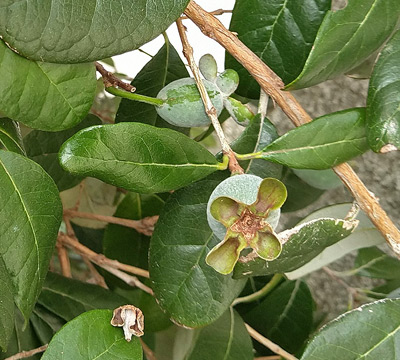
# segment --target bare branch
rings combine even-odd
[[[103,79],[104,85],[106,88],[111,87],[118,87],[125,90],[129,92],[133,92],[137,89],[136,88],[128,83],[125,82],[118,78],[112,73],[107,71],[99,62],[95,62],[96,69],[101,75]]]
[[[298,360],[296,357],[287,352],[278,345],[274,343],[270,340],[266,338],[259,333],[251,327],[246,323],[245,324],[246,328],[252,338],[259,342],[261,344],[265,346],[275,353],[288,360]]]
[[[129,265],[118,262],[120,261],[110,259],[106,257],[102,254],[98,254],[85,246],[78,241],[71,237],[62,233],[59,233],[58,239],[66,246],[70,248],[82,256],[87,258],[91,261],[102,267],[104,266],[108,266],[112,268],[125,271],[135,275],[144,277],[149,279],[149,271]]]
[[[6,360],[16,360],[25,358],[30,357],[36,354],[43,352],[47,349],[48,345],[48,343],[37,348],[27,351],[23,351],[5,359]]]
[[[65,248],[60,241],[57,240],[56,247],[62,275],[65,277],[71,278],[72,277],[70,263],[67,250]]]
[[[204,34],[218,42],[247,69],[265,92],[277,103],[296,126],[299,126],[312,120],[310,116],[297,101],[289,91],[281,91],[284,85],[281,79],[231,32],[223,26],[221,22],[203,9],[192,0],[185,11],[185,13],[200,29]],[[362,210],[366,213],[377,228],[382,234],[393,251],[400,257],[400,232],[393,223],[386,213],[381,207],[377,199],[365,186],[353,170],[348,164],[344,163],[335,167],[333,169],[350,191]]]
[[[183,48],[183,53],[188,62],[189,66],[191,69],[202,99],[204,105],[205,111],[211,122],[221,143],[223,153],[227,155],[229,159],[229,168],[232,173],[238,173],[243,174],[244,172],[237,160],[235,155],[226,139],[220,123],[219,123],[216,110],[201,79],[198,67],[194,60],[193,53],[193,49],[189,43],[186,34],[186,29],[182,23],[182,21],[179,17],[176,22]]]
[[[153,232],[154,226],[158,219],[158,216],[153,216],[144,218],[140,220],[133,220],[103,215],[81,212],[71,209],[64,210],[64,217],[75,218],[83,218],[101,221],[103,222],[115,224],[135,229],[137,231],[147,236],[151,236]]]

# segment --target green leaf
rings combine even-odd
[[[365,108],[356,108],[337,112],[320,117],[309,123],[294,129],[288,132],[263,149],[263,153],[259,156],[264,159],[275,162],[294,168],[303,169],[327,169],[349,160],[363,153],[369,148],[366,139],[364,123],[365,121]]]
[[[6,0],[0,8],[0,36],[22,55],[35,60],[63,63],[80,63],[99,60],[135,49],[153,39],[167,29],[167,27],[177,19],[186,7],[188,0],[165,0],[161,2],[146,0],[114,0],[110,2],[102,2],[79,0],[68,1],[60,0],[46,0],[39,3],[21,2]]]
[[[13,327],[9,325],[12,324],[14,320],[14,291],[11,278],[7,271],[6,267],[2,258],[0,256],[0,286],[1,290],[0,295],[0,347],[5,351],[7,350],[7,346],[13,331]]]
[[[289,212],[296,211],[305,207],[311,204],[317,200],[324,192],[324,191],[313,187],[298,177],[293,171],[293,170],[286,167],[284,173],[282,180],[287,189],[288,197],[286,201],[281,209],[284,212]]]
[[[5,115],[32,128],[49,131],[57,131],[69,128],[79,123],[87,114],[94,100],[96,85],[95,66],[90,64],[62,65],[31,61],[20,56],[8,48],[4,43],[0,40],[0,76],[2,80],[0,84],[0,108]],[[0,7],[0,19],[2,11]],[[1,25],[5,23],[0,20]]]
[[[66,321],[69,321],[82,313],[92,309],[101,308],[113,309],[125,304],[127,300],[121,296],[111,292],[98,286],[63,277],[57,274],[49,272],[47,276],[41,293],[37,303]]]
[[[313,299],[309,289],[305,282],[299,280],[297,281],[288,281],[284,282],[254,308],[244,315],[244,320],[251,326],[267,338],[281,346],[287,351],[291,353],[297,353],[308,338],[313,328]],[[257,350],[264,354],[265,348],[255,346]]]
[[[360,64],[381,46],[394,29],[399,18],[400,4],[399,0],[351,0],[344,9],[335,12],[329,11],[322,23],[311,51],[301,73],[287,88],[292,89],[298,89],[308,87],[343,74]]]
[[[14,286],[15,292],[14,301],[27,320],[39,295],[50,262],[62,216],[62,207],[57,188],[52,180],[38,164],[16,153],[0,150],[0,203],[2,207],[0,211],[0,255],[3,259]]]
[[[258,276],[279,273],[285,273],[296,269],[307,263],[323,251],[327,247],[339,241],[352,233],[357,224],[357,222],[338,219],[326,218],[313,220],[280,233],[278,237],[283,244],[283,248],[279,257],[272,261],[264,261],[259,258],[244,264],[240,263],[235,267],[234,274],[234,278],[240,278],[244,276]]]
[[[366,215],[361,210],[356,217],[359,223],[352,233],[344,239],[326,248],[309,262],[295,270],[284,274],[290,279],[296,279],[329,264],[341,258],[345,255],[357,249],[385,243],[385,240],[379,231],[375,227]],[[352,204],[348,203],[338,204],[322,208],[310,214],[301,221],[303,223],[323,217],[339,218],[343,217],[350,211]]]
[[[237,0],[233,11],[230,30],[238,33],[239,39],[243,42],[254,52],[287,83],[295,79],[300,73],[304,65],[325,14],[330,8],[331,0],[304,0],[300,2],[296,1],[276,0],[269,1],[257,0]],[[230,54],[226,53],[226,67],[237,70],[240,77],[239,87],[237,93],[243,96],[256,99],[259,95],[259,86],[250,75]]]
[[[200,329],[192,330],[179,330],[176,338],[175,343],[186,342],[187,350],[186,354],[174,357],[175,360],[202,360],[206,359],[221,360],[253,360],[252,344],[250,336],[245,327],[243,321],[237,312],[230,308],[217,320],[211,324]],[[190,338],[190,343],[187,339]]]
[[[214,236],[208,225],[206,211],[207,203],[211,193],[219,182],[218,180],[205,179],[172,194],[166,203],[151,239],[149,263],[150,276],[157,301],[161,307],[169,313],[174,321],[189,327],[197,327],[206,325],[213,322],[225,312],[244,286],[244,282],[233,280],[231,275],[221,275],[205,263],[206,254],[221,240]]]
[[[400,330],[400,299],[386,299],[362,306],[343,315],[329,323],[320,331],[316,335],[308,345],[303,354],[301,360],[315,360],[319,359],[330,360],[350,360],[363,359],[367,360],[380,359],[396,359],[399,350]]]
[[[400,30],[398,30],[384,48],[379,57],[373,71],[369,85],[366,120],[367,122],[367,136],[370,147],[375,151],[385,152],[384,146],[391,146],[398,150],[400,149],[400,65],[398,60],[400,56]]]
[[[65,170],[81,176],[92,176],[111,184],[132,191],[142,193],[149,193],[162,192],[177,189],[202,178],[220,169],[222,165],[216,161],[214,156],[199,144],[185,136],[169,129],[161,129],[139,123],[121,123],[113,125],[96,126],[81,131],[68,140],[62,147],[60,151],[60,161]]]
[[[81,315],[67,323],[53,338],[43,356],[41,360],[65,360],[69,359],[80,360],[92,360],[96,359],[119,360],[123,359],[130,360],[142,360],[142,350],[139,339],[135,337],[129,342],[125,341],[122,328],[113,327],[110,323],[112,316],[112,310],[92,310]]]
[[[54,334],[65,324],[65,321],[53,313],[47,310],[43,307],[37,304],[36,305],[30,318],[31,323],[36,335],[43,344],[49,343]]]
[[[158,52],[142,69],[136,76],[131,84],[137,88],[138,93],[152,97],[156,97],[160,90],[168,84],[178,79],[188,77],[189,74],[179,55],[171,44],[167,41],[163,47]],[[168,127],[186,133],[188,129],[175,127],[165,121],[158,115],[154,106],[149,104],[126,99],[122,99],[116,115],[116,123],[121,122],[140,122],[159,127]]]
[[[260,114],[257,114],[243,132],[239,138],[232,142],[231,147],[237,153],[242,154],[256,152],[261,150],[278,138],[278,135],[276,129],[272,123],[266,118],[262,121]],[[243,167],[246,173],[255,175],[264,178],[270,177],[277,178],[281,178],[282,168],[281,164],[267,163],[261,159],[252,159],[248,161],[240,161],[241,166]]]
[[[22,155],[25,153],[22,141],[20,130],[18,124],[10,119],[6,118],[0,118],[0,149],[2,149],[15,152]]]
[[[5,359],[20,352],[24,351],[28,351],[38,347],[42,345],[37,337],[30,321],[25,322],[23,317],[20,312],[16,308],[15,315],[15,319],[11,322],[7,324],[11,329],[12,335],[6,352],[0,352],[0,359]],[[41,353],[28,358],[30,360],[36,360],[40,359]]]
[[[364,276],[373,278],[377,278],[389,280],[398,279],[400,278],[400,261],[393,257],[387,255],[382,251],[375,247],[360,249],[357,256],[355,260],[354,269],[355,270],[351,271],[360,276]]]
[[[48,174],[52,177],[60,191],[66,190],[75,186],[81,182],[83,178],[76,177],[65,171],[61,167],[58,160],[58,153],[62,144],[78,131],[90,126],[102,124],[101,122],[95,115],[89,115],[79,124],[71,129],[54,133],[37,130],[30,132],[24,139],[24,143],[26,151],[28,157],[36,162],[44,168]]]
[[[323,190],[327,190],[335,188],[343,185],[340,179],[335,173],[332,169],[319,170],[301,169],[293,169],[294,174],[296,174],[299,178],[303,180],[308,184],[315,188]]]

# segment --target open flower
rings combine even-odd
[[[286,199],[287,193],[285,186],[278,179],[268,178],[262,181],[258,188],[257,199],[253,203],[249,205],[236,200],[230,197],[218,197],[211,203],[210,212],[213,217],[227,228],[226,234],[222,242],[213,248],[208,254],[206,258],[207,264],[211,266],[220,273],[225,274],[232,272],[242,250],[248,247],[252,248],[260,258],[270,261],[278,257],[282,250],[282,246],[271,225],[267,220],[270,211],[278,209],[282,206]]]

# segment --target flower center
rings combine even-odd
[[[262,229],[266,225],[265,218],[254,214],[246,207],[241,214],[238,220],[231,226],[231,230],[235,232],[242,233],[245,238],[247,242],[254,238],[258,230]]]

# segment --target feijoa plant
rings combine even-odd
[[[332,12],[330,0],[235,0],[229,31],[214,16],[188,0],[139,1],[125,0],[96,2],[53,0],[38,2],[4,0],[0,6],[0,330],[1,360],[26,350],[33,359],[143,359],[182,359],[245,360],[277,354],[285,359],[398,359],[400,352],[400,232],[346,162],[371,149],[379,155],[400,149],[400,2],[396,0],[349,0],[347,6]],[[289,91],[310,87],[368,65],[372,67],[366,107],[345,109],[312,119]],[[350,291],[349,309],[333,322],[320,321],[306,276],[323,268]],[[219,73],[213,54],[204,54],[196,65],[182,22],[183,14],[226,49],[225,68]],[[114,66],[113,56],[137,49],[163,33],[165,43],[128,84]],[[291,211],[308,208],[321,194],[342,182],[349,188],[355,203],[333,205],[311,212],[292,227],[282,226]],[[268,96],[297,127],[280,135],[269,118]],[[164,31],[176,20],[191,75]],[[375,288],[355,289],[346,284],[347,275],[382,279]],[[357,251],[353,268],[334,272],[325,266],[353,251]],[[229,144],[224,133],[230,127],[236,127],[236,139]]]

